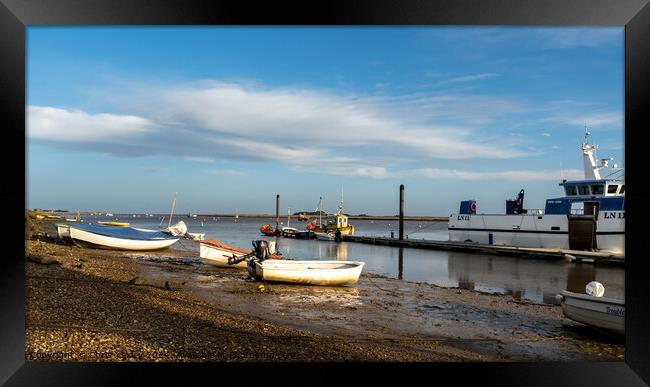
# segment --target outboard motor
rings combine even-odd
[[[264,240],[256,240],[252,242],[253,247],[253,251],[245,255],[238,257],[233,256],[228,258],[228,264],[233,265],[248,259],[255,259],[260,262],[261,262],[269,258],[271,255],[268,242]]]

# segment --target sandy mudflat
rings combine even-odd
[[[606,335],[565,318],[559,306],[516,300],[510,296],[485,294],[469,290],[443,288],[428,284],[404,281],[363,273],[358,283],[348,287],[320,287],[268,284],[262,292],[243,270],[211,267],[199,263],[197,242],[182,240],[183,245],[197,244],[194,252],[172,249],[156,252],[127,252],[82,248],[60,242],[51,221],[26,219],[26,356],[28,360],[64,361],[526,361],[623,360],[624,344],[622,339]]]

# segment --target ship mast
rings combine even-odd
[[[584,174],[586,180],[598,180],[602,179],[599,170],[608,166],[608,162],[614,158],[600,159],[600,166],[596,164],[595,154],[594,152],[598,149],[598,145],[589,145],[588,141],[588,137],[590,134],[585,124],[585,136],[583,142],[582,147],[584,166]]]

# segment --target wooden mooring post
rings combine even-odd
[[[402,183],[400,186],[400,194],[399,215],[399,240],[403,240],[404,238],[404,186]]]
[[[280,195],[278,194],[276,194],[276,229],[275,227],[276,233],[279,227],[279,201]]]

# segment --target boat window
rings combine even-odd
[[[578,191],[579,195],[589,195],[589,186],[585,185],[579,185],[578,187]]]
[[[610,194],[615,194],[617,191],[618,187],[619,186],[615,184],[613,185],[608,185],[608,191],[606,191]]]
[[[625,192],[625,185],[623,184],[620,189],[619,194],[621,194]]]
[[[603,194],[603,189],[604,189],[603,185],[591,185],[591,193],[594,195],[599,195]]]
[[[572,196],[577,194],[576,187],[575,185],[569,185],[565,186],[565,191],[567,196]]]

